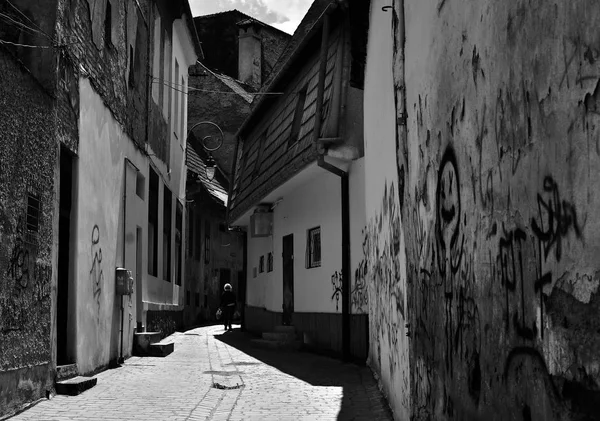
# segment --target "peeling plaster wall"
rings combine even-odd
[[[395,392],[389,397],[394,408],[401,407],[401,395],[411,394],[413,419],[500,419],[546,420],[593,419],[600,414],[600,360],[599,283],[600,219],[593,214],[600,204],[597,188],[600,178],[600,151],[597,101],[600,69],[600,9],[596,1],[482,1],[468,4],[447,0],[405,1],[406,41],[405,62],[408,141],[397,144],[402,228],[400,250],[404,242],[409,308],[405,311],[410,327],[410,387],[393,387],[393,379],[385,380],[385,367],[381,367],[384,387]],[[372,10],[372,33],[378,33],[373,23],[386,13],[375,6]],[[394,83],[401,88],[401,67],[394,68]],[[402,52],[396,25],[395,39],[397,59]],[[397,346],[393,352],[401,359],[406,351]],[[378,298],[376,278],[369,284]],[[386,344],[379,337],[371,349]],[[398,101],[402,100],[402,89],[396,89]],[[387,42],[382,33],[377,43]],[[383,311],[371,306],[375,315]],[[396,331],[391,322],[385,328]]]
[[[124,164],[127,156],[142,172],[143,177],[148,181],[148,166],[146,158],[135,147],[87,79],[80,79],[80,135],[77,177],[78,181],[74,202],[76,225],[76,279],[77,327],[76,360],[80,373],[88,373],[107,365],[119,356],[120,344],[120,315],[121,297],[116,294],[115,271],[116,267],[125,267],[132,271],[134,279],[147,273],[147,205],[136,193],[136,171],[133,166]],[[148,284],[145,279],[143,291],[134,291],[134,295],[125,296],[124,339],[123,352],[125,356],[131,355],[131,340],[136,321],[136,294],[141,293],[146,299]],[[142,274],[136,273],[136,227],[142,227]],[[123,215],[125,172],[127,170],[126,201],[125,263],[123,261]],[[146,181],[144,197],[148,197]],[[173,297],[173,287],[171,283],[170,297]]]
[[[55,259],[53,255],[53,223],[56,197],[55,193],[54,174],[58,150],[54,134],[55,129],[53,100],[33,76],[4,49],[0,47],[0,72],[2,79],[0,86],[0,416],[15,410],[25,403],[41,398],[52,386],[53,376],[54,344],[52,302],[55,292]],[[40,207],[36,218],[34,209],[28,209],[30,195],[39,199]]]
[[[390,3],[383,0],[372,0],[371,10],[364,97],[365,155],[365,184],[366,226],[363,239],[364,260],[362,272],[368,288],[369,328],[369,353],[368,364],[379,377],[382,388],[388,399],[397,419],[409,419],[410,409],[409,366],[409,345],[406,328],[407,318],[405,249],[401,223],[401,211],[398,190],[398,175],[396,162],[394,94],[392,72],[393,47],[392,32],[392,14],[381,10]]]

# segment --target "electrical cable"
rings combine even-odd
[[[31,45],[16,43],[0,39],[0,44],[9,44],[14,46],[30,48],[40,48],[45,49],[52,48],[52,46],[47,46]]]
[[[40,32],[44,34],[51,40],[53,40],[53,38],[44,31],[43,32],[42,28],[33,21],[19,9],[15,6],[8,0],[6,0],[7,5],[8,4],[32,24],[39,29]]]
[[[172,89],[189,95],[189,92],[178,89],[173,86],[181,86],[185,87],[185,85],[180,84],[172,82],[167,82],[158,78],[153,78],[153,83],[157,83],[162,84]],[[209,90],[187,86],[188,91],[195,91],[207,93],[228,94],[241,95],[234,91],[219,91]],[[258,96],[259,95],[283,95],[283,92],[259,92],[257,93],[245,92],[245,94]]]
[[[51,40],[46,34],[21,22],[14,20],[11,16],[1,13],[0,12],[0,17],[4,18],[5,22],[16,24],[18,26],[26,30],[27,33],[32,35],[36,35],[40,34],[47,38]]]

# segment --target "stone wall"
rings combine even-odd
[[[58,149],[54,136],[53,101],[36,79],[5,50],[0,47],[0,72],[2,79],[0,86],[0,370],[0,415],[13,411],[25,402],[37,399],[45,395],[46,389],[52,387],[52,316],[51,305],[53,289],[52,250],[53,234],[52,225],[54,210],[54,170]]]

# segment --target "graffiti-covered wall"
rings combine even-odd
[[[54,204],[54,171],[58,154],[58,145],[54,136],[53,107],[52,98],[22,65],[4,49],[0,47],[0,72],[3,76],[0,85],[0,416],[18,409],[24,403],[44,396],[47,388],[52,388],[53,344],[52,324],[53,260],[52,256]]]
[[[397,144],[400,208],[406,253],[406,265],[410,348],[412,415],[417,419],[592,419],[600,414],[600,322],[598,318],[600,273],[600,219],[593,211],[599,207],[600,149],[598,106],[600,67],[600,8],[595,0],[525,1],[484,1],[468,3],[439,0],[405,1],[405,69],[396,63],[394,71],[397,99],[403,100],[403,74],[405,78],[408,140]],[[394,25],[395,58],[402,58],[402,25]],[[399,24],[401,1],[395,1],[395,10],[378,10],[371,13],[392,13]]]
[[[393,50],[392,27],[392,14],[381,9],[390,4],[385,0],[374,0],[371,4],[364,99],[365,151],[365,184],[366,224],[363,239],[364,260],[358,273],[357,281],[363,279],[368,287],[369,331],[369,365],[380,378],[380,383],[397,418],[402,420],[409,419],[410,407],[408,335],[406,327],[407,317],[405,249],[401,221],[401,213],[396,154],[394,96],[392,70]]]

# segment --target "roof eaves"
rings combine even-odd
[[[326,13],[332,13],[337,7],[337,0],[331,0],[324,9],[316,20],[312,24],[305,34],[291,52],[282,64],[266,87],[259,92],[270,92],[282,78],[290,69],[294,60],[298,55],[314,37],[322,26],[324,17]],[[260,112],[266,100],[267,95],[261,95],[251,113],[244,121],[238,130],[235,136],[242,136],[246,129],[250,126],[250,122],[255,119]],[[304,29],[299,27],[296,31],[295,34]],[[295,40],[292,37],[291,43]]]

